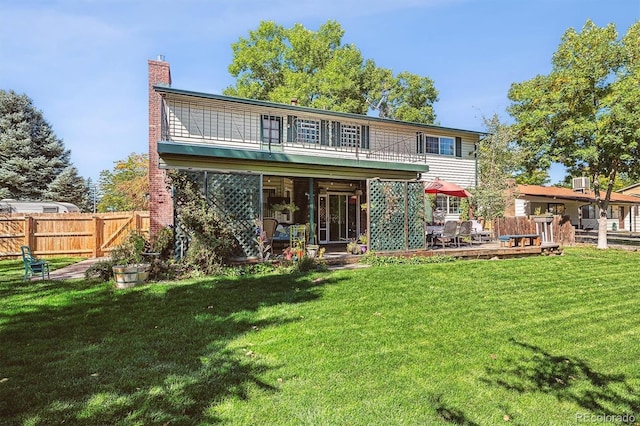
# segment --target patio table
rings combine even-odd
[[[427,229],[426,233],[427,239],[427,247],[431,247],[435,246],[435,242],[438,237],[442,236],[443,231],[444,227],[442,226],[435,226],[427,225]]]

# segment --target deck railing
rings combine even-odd
[[[335,118],[336,122],[345,127],[363,129],[347,139],[337,135],[327,136],[332,131],[331,120],[321,120],[317,117],[297,115],[292,122],[288,121],[290,117],[281,112],[271,112],[280,118],[281,140],[275,143],[264,142],[261,127],[261,118],[265,112],[235,105],[210,105],[206,103],[165,99],[162,117],[162,138],[167,141],[190,142],[231,146],[276,151],[300,150],[304,152],[321,151],[330,155],[344,156],[381,161],[411,163],[426,163],[426,155],[417,153],[415,143],[415,131],[400,131],[390,127],[380,128],[352,120]],[[304,134],[294,136],[291,131],[292,123],[305,122]],[[315,123],[317,127],[309,129],[309,123]]]

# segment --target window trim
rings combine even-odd
[[[267,114],[261,114],[260,122],[261,142],[262,146],[268,145],[270,151],[273,145],[282,146],[283,142],[283,120],[282,116]],[[273,123],[277,123],[277,129],[272,128]],[[277,131],[277,134],[274,138],[272,132]],[[267,122],[270,126],[264,126]]]
[[[436,208],[440,208],[448,215],[458,215],[461,213],[460,209],[461,201],[460,197],[456,197],[443,194],[436,194],[435,202]]]
[[[461,157],[461,138],[453,136],[441,136],[429,134],[422,132],[416,132],[416,153],[420,155],[438,155],[448,157]],[[447,146],[450,148],[449,153],[443,153],[444,148],[443,147],[442,139],[447,139]],[[433,152],[433,147],[437,145],[437,152]]]

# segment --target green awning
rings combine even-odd
[[[407,163],[387,162],[362,159],[354,159],[340,158],[317,155],[288,154],[281,152],[273,152],[180,143],[161,141],[157,143],[160,159],[160,168],[176,169],[213,170],[223,172],[248,172],[278,176],[307,177],[343,179],[363,179],[377,177],[385,179],[415,179],[422,173],[428,172],[429,168],[427,164],[421,163]],[[319,151],[313,151],[314,154],[319,154]]]

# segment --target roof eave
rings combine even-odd
[[[449,131],[467,134],[479,137],[488,134],[483,132],[433,125],[429,124],[402,121],[359,114],[318,109],[294,105],[277,103],[273,102],[243,98],[179,89],[174,88],[166,85],[156,85],[152,87],[156,92],[161,93],[180,95],[223,101],[233,102],[243,104],[272,108],[277,108],[299,112],[301,111],[316,114],[339,117],[383,123],[392,123],[408,125],[429,129]]]

